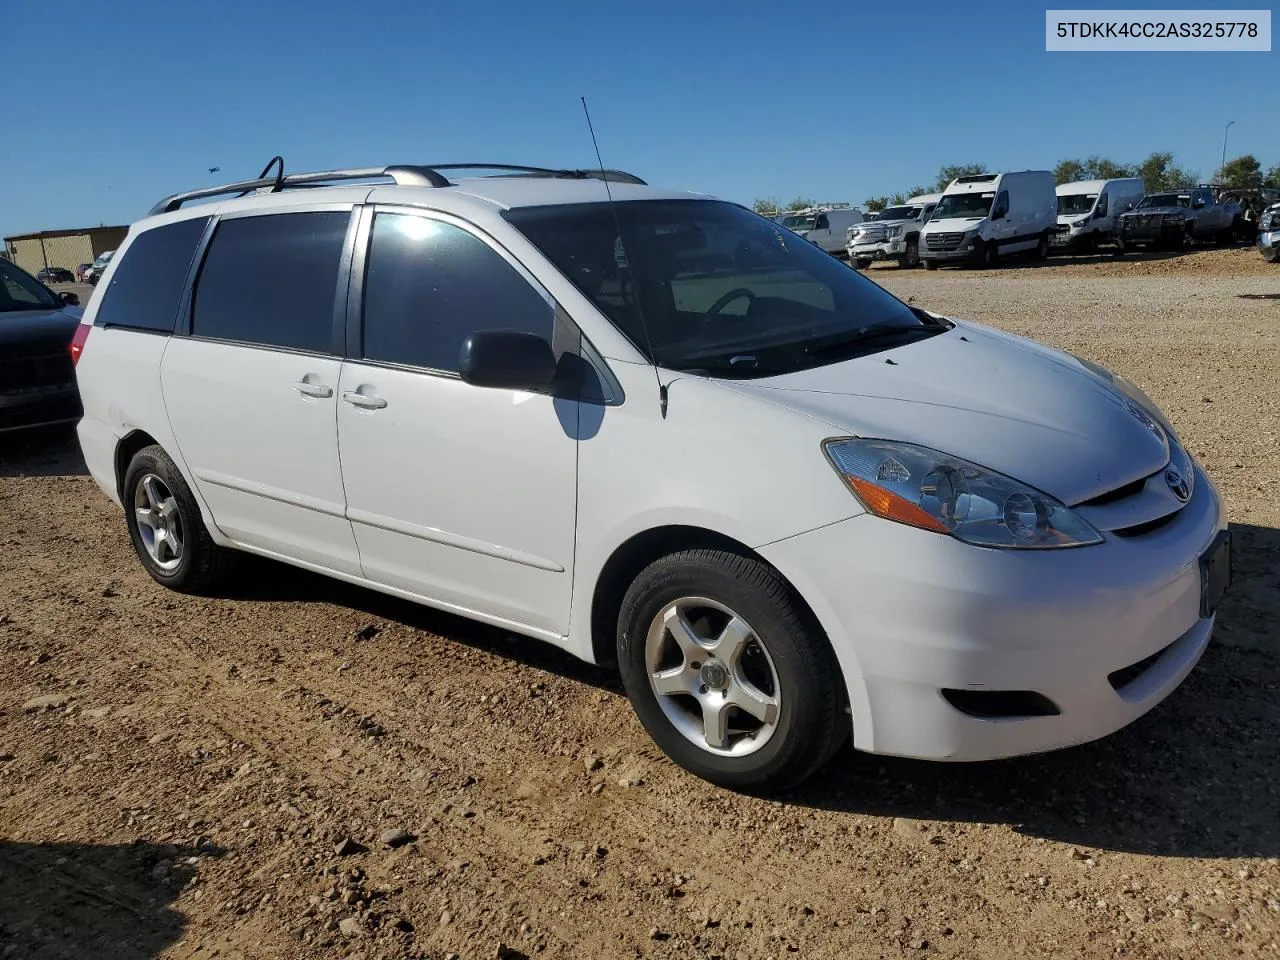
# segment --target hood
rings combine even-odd
[[[1188,208],[1177,206],[1160,206],[1158,207],[1148,207],[1127,211],[1119,216],[1122,218],[1143,216],[1148,215],[1160,215],[1175,214],[1186,215],[1191,212]]]
[[[883,352],[832,365],[761,380],[720,382],[831,424],[834,436],[841,434],[912,442],[957,456],[1020,480],[1072,505],[1151,474],[1168,463],[1169,449],[1163,430],[1123,393],[1070,355],[984,326],[961,322],[949,332]]]
[[[43,309],[13,312],[0,312],[0,356],[17,356],[49,353],[67,349],[81,317],[81,309],[74,307],[65,307],[60,309]]]
[[[929,220],[922,229],[929,231],[950,232],[961,232],[973,229],[978,225],[987,220],[987,216],[975,216],[973,217],[961,217],[940,219],[936,217]]]

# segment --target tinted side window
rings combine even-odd
[[[489,329],[520,330],[552,339],[554,312],[547,300],[501,256],[476,236],[454,225],[421,217],[379,213],[374,220],[364,287],[362,356],[367,359],[457,372],[462,341],[473,332]]]
[[[1108,211],[1108,203],[1109,199],[1108,195],[1104,193],[1099,198],[1096,205],[1096,216],[1106,216]]]
[[[826,214],[820,214],[817,218],[815,225],[815,229],[830,229],[829,219]]]
[[[193,255],[209,221],[209,217],[198,217],[153,228],[136,235],[117,265],[95,319],[95,325],[107,325],[166,333],[173,333],[180,301]]]
[[[1010,202],[1008,192],[1001,190],[997,198],[992,213],[996,215],[1008,215]]]
[[[217,227],[198,278],[194,298],[191,333],[196,336],[321,352],[332,350],[335,297],[339,263],[350,216],[346,210],[265,215],[224,220]]]

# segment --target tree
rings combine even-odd
[[[1280,163],[1270,168],[1264,176],[1263,184],[1274,187],[1280,187]]]
[[[894,199],[887,196],[881,196],[877,197],[870,197],[863,201],[863,205],[866,211],[871,212],[879,212],[894,203]]]
[[[1132,168],[1109,159],[1094,155],[1083,161],[1075,159],[1065,159],[1059,162],[1054,171],[1056,183],[1060,184],[1082,180],[1102,180],[1134,176]]]
[[[816,206],[816,201],[802,197],[796,197],[788,204],[786,209],[790,211],[795,211],[805,209],[811,207]]]
[[[1084,166],[1079,160],[1065,159],[1058,163],[1054,169],[1055,183],[1060,184],[1068,183],[1084,179]]]
[[[1090,178],[1103,180],[1133,177],[1135,172],[1131,166],[1117,163],[1107,158],[1100,158],[1094,155],[1086,161],[1085,166]]]
[[[763,216],[770,217],[776,216],[782,209],[780,202],[774,197],[756,199],[753,203],[752,208],[755,212]]]
[[[1159,192],[1195,184],[1198,177],[1196,172],[1177,167],[1173,162],[1173,154],[1169,152],[1156,152],[1151,154],[1134,168],[1134,175],[1143,178],[1147,193]]]
[[[1263,181],[1260,162],[1252,155],[1246,154],[1228,161],[1217,173],[1217,180],[1224,185],[1236,188],[1255,189],[1261,185]]]
[[[936,182],[935,188],[937,192],[943,191],[955,178],[981,174],[986,172],[986,165],[982,163],[967,163],[969,164],[948,165],[940,168]]]

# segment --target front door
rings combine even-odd
[[[338,457],[336,409],[341,360],[339,272],[351,211],[342,209],[224,218],[214,232],[193,293],[189,335],[175,335],[166,348],[161,368],[165,402],[177,446],[219,529],[239,543],[353,575],[361,573],[354,537],[347,518]]]
[[[457,375],[460,350],[465,336],[484,329],[514,329],[540,334],[561,351],[576,348],[566,321],[557,322],[555,304],[530,276],[488,238],[453,218],[395,208],[365,210],[368,237],[365,268],[353,270],[353,332],[338,388],[338,434],[348,510],[368,579],[414,593],[441,605],[557,638],[567,633],[575,536],[578,413],[577,399],[468,385]]]

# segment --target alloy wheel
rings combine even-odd
[[[177,568],[183,557],[183,534],[181,516],[176,499],[163,480],[155,474],[149,472],[141,478],[134,488],[133,506],[139,535],[150,558],[161,571],[169,572]]]
[[[775,731],[780,717],[781,693],[777,672],[766,647],[749,624],[729,607],[707,598],[684,597],[667,604],[652,621],[645,640],[645,662],[650,686],[666,718],[683,736],[698,747],[719,755],[744,756],[764,747]]]

